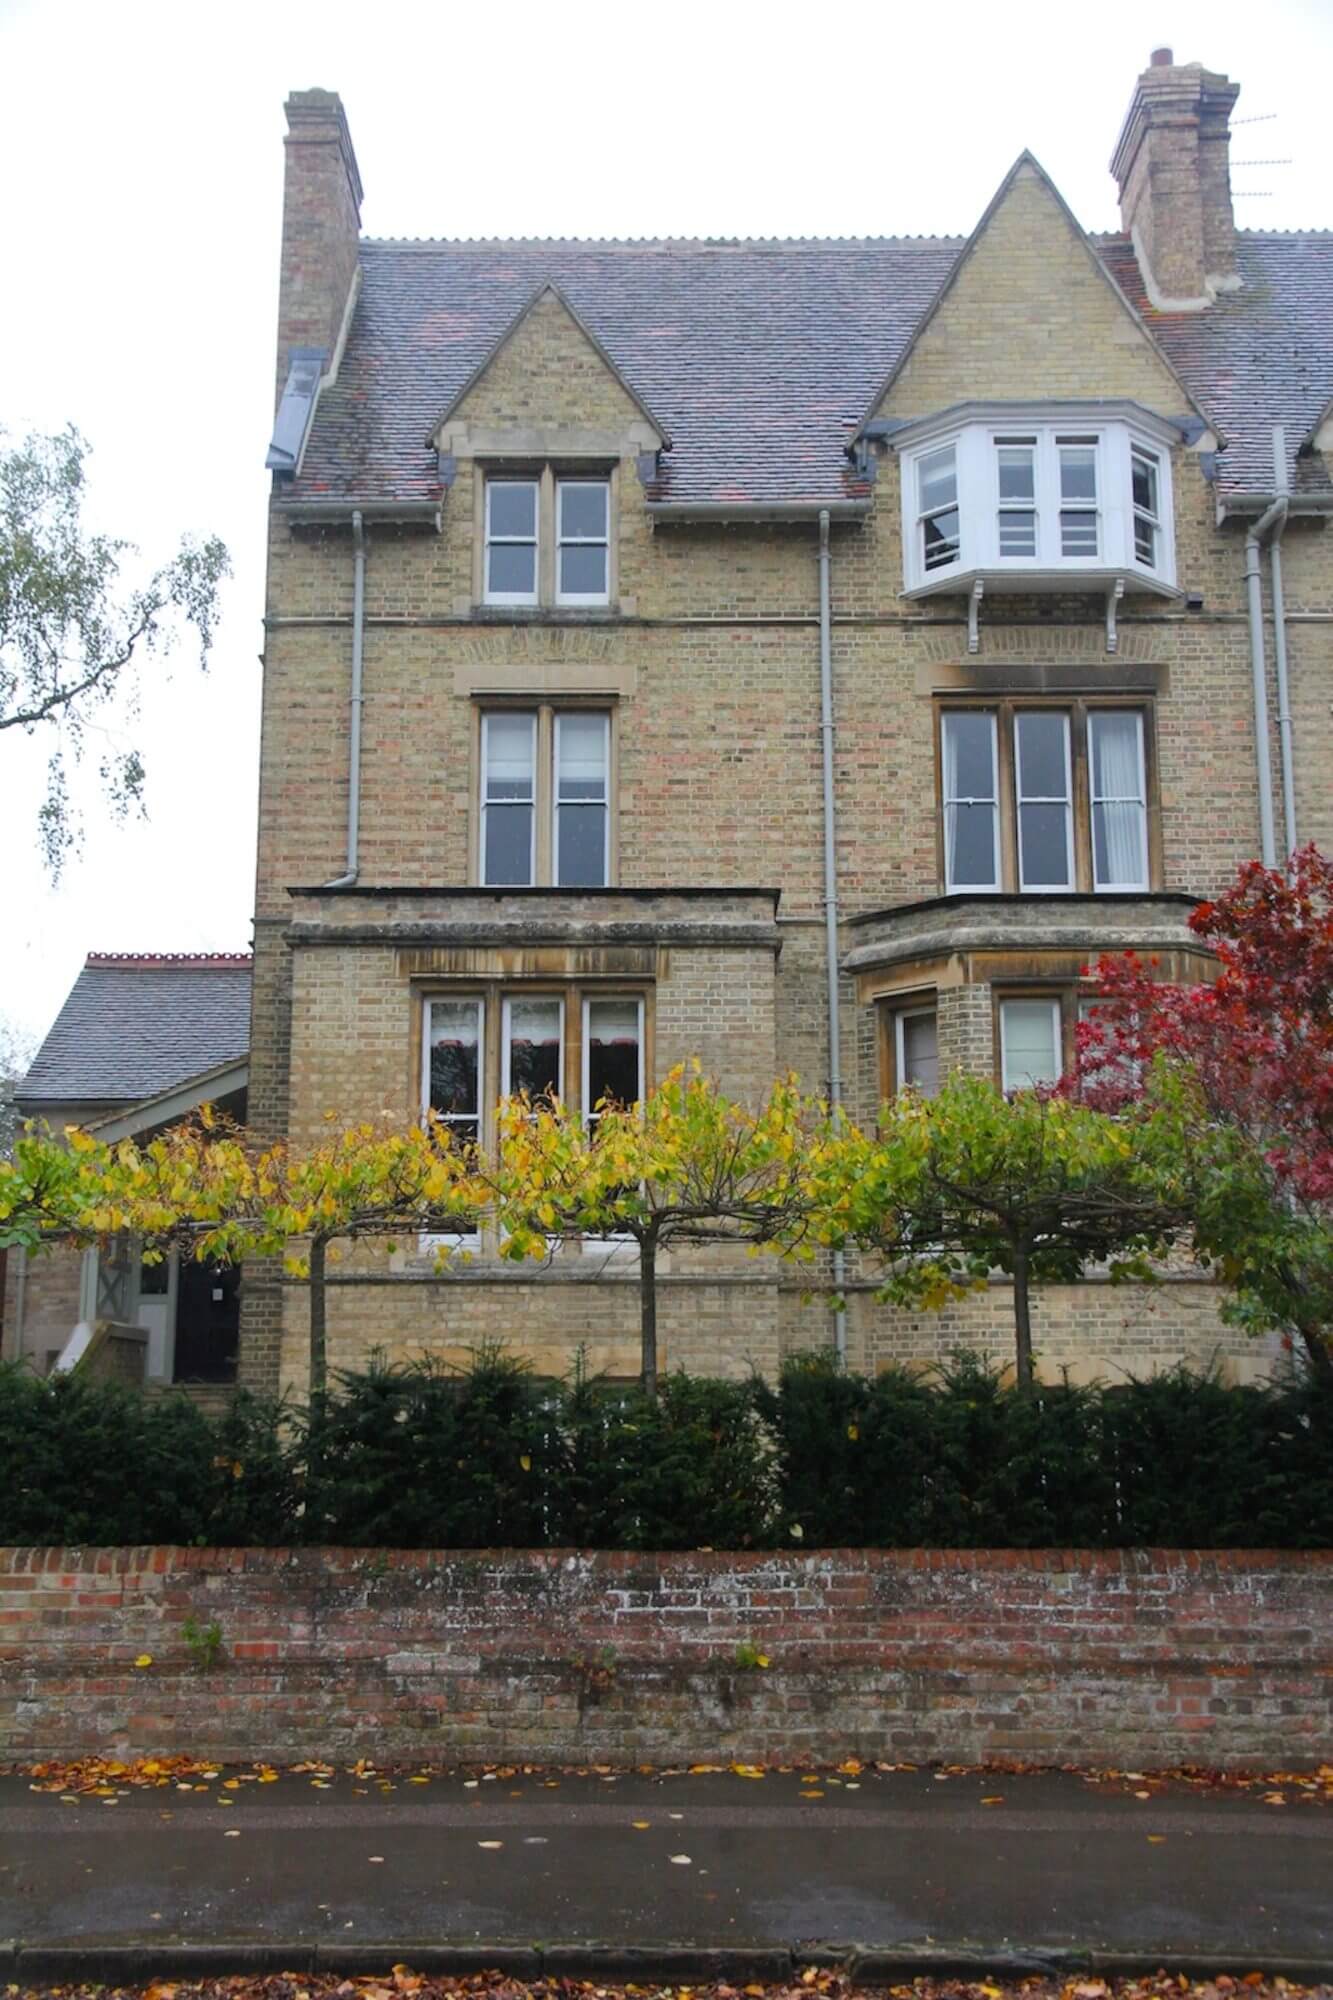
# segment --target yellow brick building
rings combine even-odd
[[[1161,50],[1138,82],[1114,156],[1124,231],[1087,237],[1036,161],[1022,154],[967,238],[788,242],[394,242],[361,237],[359,171],[339,98],[311,90],[289,100],[266,640],[250,1088],[251,1122],[300,1143],[336,1118],[438,1112],[482,1131],[511,1083],[556,1084],[571,1103],[646,1083],[691,1054],[740,1094],[791,1068],[868,1117],[881,1093],[960,1064],[1016,1085],[1059,1072],[1097,952],[1134,945],[1183,978],[1199,973],[1186,916],[1248,857],[1333,838],[1330,789],[1333,238],[1237,233],[1227,184],[1228,122],[1237,86]],[[329,1305],[332,1362],[510,1340],[548,1367],[635,1368],[633,1264],[568,1243],[541,1274],[505,1271],[485,1240],[469,1265],[439,1276],[425,1254],[341,1269]],[[1185,1274],[1150,1293],[1091,1282],[1039,1298],[1038,1363],[1085,1377],[1223,1351],[1241,1373],[1269,1359],[1219,1327],[1212,1290]],[[832,1337],[834,1318],[774,1265],[677,1258],[661,1280],[664,1364],[735,1373]],[[1003,1288],[936,1319],[877,1307],[871,1274],[852,1272],[843,1334],[854,1365],[935,1358],[959,1342],[1009,1351]],[[258,1386],[302,1381],[306,1303],[301,1289],[260,1268],[246,1275],[240,1372]]]

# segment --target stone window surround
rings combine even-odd
[[[482,850],[483,719],[487,713],[533,714],[537,718],[534,882],[527,887],[555,886],[555,717],[562,712],[584,712],[608,717],[606,887],[614,886],[618,879],[618,814],[619,706],[615,694],[580,695],[572,690],[555,698],[546,693],[528,695],[503,692],[473,696],[470,729],[471,779],[469,789],[468,876],[469,884],[486,887],[482,880]]]
[[[475,459],[472,582],[472,605],[481,613],[520,620],[558,612],[568,616],[604,616],[617,608],[619,592],[618,538],[621,468],[618,458],[601,451],[585,459],[566,452],[547,455],[488,456]],[[486,593],[486,487],[490,480],[528,479],[537,481],[537,594],[535,604],[488,600]],[[608,492],[607,592],[605,600],[561,601],[556,586],[557,483],[563,478],[606,481]]]
[[[584,1041],[585,1001],[632,1000],[639,1004],[641,1045],[640,1070],[644,1091],[651,1089],[655,1070],[655,989],[652,982],[535,978],[531,980],[482,977],[449,982],[431,981],[414,987],[415,1036],[414,1069],[420,1080],[420,1099],[423,1116],[429,1109],[429,1055],[427,1021],[432,1000],[479,1001],[482,1007],[481,1046],[479,1057],[481,1144],[493,1143],[504,1065],[502,1041],[505,1000],[555,998],[563,1004],[562,1101],[572,1110],[582,1110],[586,1071]]]
[[[414,1069],[420,1080],[421,1115],[426,1118],[430,1110],[429,1013],[433,1000],[476,1001],[481,1009],[479,1061],[479,1141],[483,1147],[494,1144],[506,1062],[503,1042],[508,1001],[548,998],[561,1002],[561,1100],[570,1109],[584,1112],[587,1080],[586,1018],[589,1001],[619,1001],[636,1003],[639,1017],[639,1069],[641,1093],[652,1088],[655,1057],[655,991],[652,985],[538,979],[517,984],[513,979],[472,980],[445,986],[435,981],[414,991],[415,1046]],[[484,1221],[477,1232],[451,1239],[454,1248],[489,1260],[499,1256],[493,1221]],[[635,1246],[618,1238],[570,1239],[580,1254],[620,1256]],[[441,1239],[422,1234],[417,1240],[417,1256],[432,1259]],[[563,1239],[552,1239],[552,1255],[564,1247]]]
[[[1070,893],[1093,895],[1155,893],[1164,886],[1154,704],[1147,693],[983,695],[936,696],[934,724],[936,865],[940,894],[985,895],[987,890],[966,885],[952,891],[947,884],[944,825],[943,715],[950,711],[986,712],[997,717],[1000,855],[1000,893],[1018,893],[1017,801],[1014,750],[1014,718],[1016,711],[1042,709],[1069,716],[1069,751],[1072,770],[1072,810],[1074,853],[1074,888]],[[1094,886],[1088,746],[1088,712],[1124,708],[1141,715],[1146,802],[1148,881],[1144,890],[1099,889]],[[1024,895],[1044,895],[1042,890],[1025,890]]]

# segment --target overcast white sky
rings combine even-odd
[[[164,560],[183,531],[222,534],[236,566],[209,678],[182,664],[154,697],[140,733],[149,769],[147,822],[116,826],[89,787],[86,851],[54,892],[42,874],[32,826],[45,756],[13,731],[0,736],[0,852],[5,856],[0,1013],[36,1035],[49,1026],[87,950],[208,950],[246,947],[252,898],[263,535],[286,92],[316,84],[342,92],[366,190],[363,226],[380,236],[965,233],[1021,148],[1034,150],[1087,228],[1117,226],[1108,160],[1136,75],[1159,43],[1242,82],[1238,116],[1278,115],[1236,132],[1233,161],[1291,156],[1291,165],[1235,170],[1239,215],[1243,227],[1333,226],[1327,118],[1333,15],[1327,0],[1123,0],[1108,8],[966,0],[923,7],[850,0],[828,9],[768,0],[467,4],[414,0],[234,0],[226,8],[173,0],[0,0],[0,144],[6,244],[0,331],[0,425],[12,432],[76,423],[94,446],[89,509],[96,523]]]

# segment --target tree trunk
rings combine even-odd
[[[309,1388],[312,1410],[318,1402],[322,1406],[327,1386],[325,1265],[326,1259],[326,1241],[321,1235],[311,1240],[309,1255]]]
[[[657,1358],[656,1269],[657,1244],[655,1235],[650,1234],[640,1238],[641,1381],[645,1393],[651,1400],[656,1400],[658,1372]]]
[[[1016,1387],[1020,1395],[1030,1395],[1033,1385],[1033,1369],[1030,1312],[1030,1281],[1027,1249],[1020,1249],[1015,1252],[1013,1263],[1013,1289],[1016,1347]]]
[[[1322,1329],[1311,1330],[1299,1326],[1298,1331],[1305,1348],[1313,1376],[1326,1384],[1333,1383],[1333,1352]]]

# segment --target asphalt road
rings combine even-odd
[[[970,1944],[994,1951],[1088,1949],[1169,1959],[1228,1958],[1239,1972],[1289,1959],[1333,1967],[1333,1805],[1265,1806],[1260,1796],[1168,1790],[1144,1800],[1067,1775],[934,1777],[921,1772],[862,1773],[854,1784],[793,1774],[703,1776],[481,1780],[436,1777],[427,1785],[336,1779],[326,1787],[286,1772],[276,1784],[135,1790],[111,1802],[33,1794],[24,1778],[0,1778],[0,1939],[34,1947],[192,1940],[218,1946],[319,1944],[324,1963],[336,1950],[429,1943],[486,1946],[507,1943],[878,1948]]]

